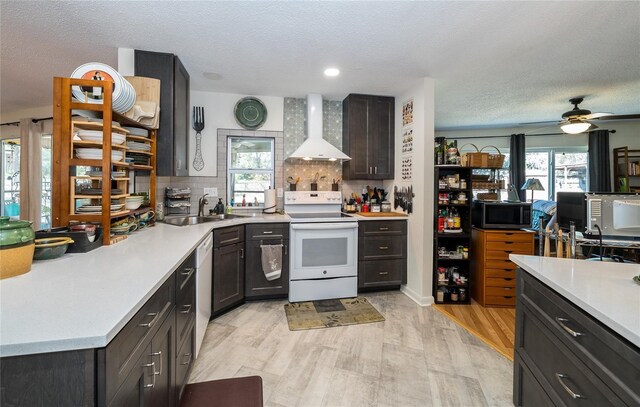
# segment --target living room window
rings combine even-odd
[[[230,203],[232,199],[236,205],[241,204],[244,198],[247,206],[253,206],[256,199],[260,207],[264,205],[264,189],[274,188],[275,155],[274,150],[275,140],[271,138],[245,137],[236,137],[230,136],[228,140],[228,155],[227,159],[228,167],[227,198]]]
[[[526,154],[526,178],[538,178],[541,182],[545,189],[544,191],[533,191],[534,200],[540,199],[545,200],[555,200],[556,192],[571,192],[588,191],[587,180],[588,182],[588,155],[587,148],[576,147],[570,148],[543,148],[527,149]],[[527,192],[528,198],[531,192]]]

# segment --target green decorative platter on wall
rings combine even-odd
[[[260,128],[265,123],[267,116],[267,109],[262,101],[254,97],[244,97],[237,102],[234,109],[234,115],[238,124],[245,129],[254,130]]]

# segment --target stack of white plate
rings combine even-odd
[[[102,206],[100,205],[84,205],[77,208],[76,207],[76,212],[79,213],[101,213],[102,211]],[[115,212],[121,210],[124,206],[124,204],[111,204],[110,206],[110,210],[111,212]]]
[[[76,148],[75,151],[79,159],[94,159],[101,160],[103,155],[102,153],[102,149],[94,148]],[[112,150],[111,155],[111,161],[120,161],[124,158],[124,154],[122,151]]]
[[[149,132],[147,129],[132,127],[125,127],[123,126],[124,129],[129,131],[129,135],[143,137],[149,137]]]
[[[103,136],[103,132],[101,131],[92,130],[76,129],[76,135],[82,140],[102,143]],[[127,138],[123,135],[118,133],[111,133],[112,144],[119,145],[123,144]]]
[[[149,144],[145,143],[138,142],[132,141],[127,141],[126,145],[129,150],[134,151],[143,151],[148,152],[151,150],[151,146]]]
[[[133,195],[125,198],[125,208],[130,210],[134,210],[139,208],[143,203],[145,199],[145,197],[143,196],[137,195]]]
[[[74,70],[70,77],[80,79],[88,79],[109,81],[114,83],[112,95],[112,109],[119,113],[124,113],[130,110],[136,102],[136,93],[132,85],[126,80],[114,69],[108,65],[96,62],[93,62],[82,65]],[[103,104],[103,96],[102,88],[83,87],[75,86],[72,89],[72,93],[75,98],[84,103]]]

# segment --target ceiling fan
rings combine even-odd
[[[570,98],[569,102],[574,105],[574,108],[562,114],[562,120],[557,123],[565,133],[572,134],[578,134],[589,130],[593,130],[599,128],[590,121],[594,120],[612,120],[635,119],[640,119],[640,114],[616,115],[612,113],[593,113],[589,110],[580,108],[578,105],[583,102],[584,98],[582,97]],[[548,122],[536,122],[539,123],[550,123]],[[524,123],[527,124],[534,124],[532,123]]]

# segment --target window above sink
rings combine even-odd
[[[255,207],[254,203],[257,199],[259,209],[264,206],[264,189],[275,188],[275,138],[267,138],[229,136],[227,146],[227,165],[228,169],[227,196],[228,202],[234,201],[236,205],[241,204],[244,197],[247,206]]]

